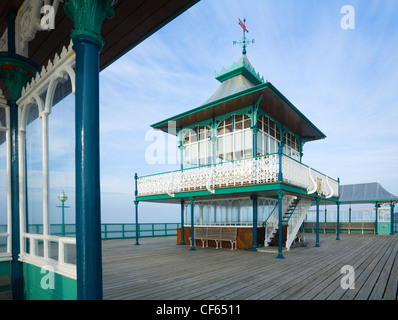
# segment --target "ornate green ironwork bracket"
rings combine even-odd
[[[71,35],[72,41],[77,36],[87,36],[97,41],[102,47],[104,43],[101,33],[101,27],[104,19],[106,18],[111,19],[114,15],[114,10],[113,5],[116,1],[102,0],[66,0],[64,7],[64,10],[67,15],[74,23],[75,29],[72,30]]]

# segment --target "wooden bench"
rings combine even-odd
[[[231,244],[231,250],[233,250],[234,248],[234,243],[235,245],[235,249],[238,249],[237,248],[237,240],[236,242],[237,234],[237,229],[235,228],[220,228],[221,230],[220,238],[215,240],[218,247],[218,241],[220,241],[220,246],[222,249],[222,241],[229,241]]]
[[[231,250],[233,250],[235,244],[235,249],[237,249],[237,230],[238,229],[234,228],[207,227],[209,228],[194,228],[194,240],[202,240],[202,248],[204,248],[206,242],[206,247],[208,247],[208,240],[212,240],[216,242],[216,249],[218,249],[220,243],[220,248],[222,248],[222,241],[229,241],[231,244]],[[192,247],[192,240],[190,236],[189,238]]]

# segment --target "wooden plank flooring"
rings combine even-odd
[[[140,239],[141,246],[134,246],[135,240],[121,240],[103,241],[103,277],[104,299],[133,300],[260,300],[396,300],[398,284],[398,236],[378,235],[342,234],[339,241],[335,240],[335,234],[320,234],[320,248],[315,247],[315,234],[306,234],[307,247],[293,246],[290,251],[283,252],[285,259],[275,259],[277,253],[222,249],[196,247],[197,251],[189,252],[189,246],[176,245],[176,237]],[[343,290],[340,284],[343,276],[340,269],[346,265],[353,266],[355,273],[355,289]]]

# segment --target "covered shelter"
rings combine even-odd
[[[140,0],[136,1],[118,0],[8,0],[0,2],[0,100],[1,196],[0,218],[6,227],[0,230],[0,276],[10,276],[13,300],[32,299],[102,299],[102,279],[100,181],[99,159],[99,72],[121,56],[195,4],[199,0]],[[50,178],[49,164],[53,164],[53,151],[56,146],[52,142],[53,127],[67,136],[73,136],[71,144],[75,153],[72,162],[74,169],[74,180],[73,193],[76,210],[76,237],[58,236],[49,231],[50,197],[53,182]],[[64,127],[53,120],[62,118],[61,112],[67,109],[71,111],[74,135]],[[43,270],[51,271],[56,284],[52,290],[46,290],[40,284]],[[33,214],[39,214],[43,230],[30,230],[28,224]],[[74,97],[67,103],[53,107],[68,96]],[[39,199],[39,206],[33,207],[31,199]],[[69,259],[68,253],[76,252],[74,261]]]
[[[388,234],[393,235],[395,231],[394,212],[395,205],[398,203],[398,197],[387,190],[378,182],[373,182],[369,183],[365,183],[342,185],[339,186],[340,199],[336,202],[337,208],[337,215],[330,216],[330,212],[335,210],[326,209],[326,207],[333,203],[325,203],[325,220],[320,227],[325,232],[336,232],[339,240],[339,234],[341,230],[348,232],[359,232],[364,233],[369,232],[376,234]],[[311,231],[315,229],[315,224],[311,222],[313,218],[314,211],[310,211],[304,223],[304,230]],[[342,219],[340,207],[342,205],[350,206],[344,211],[349,215]],[[374,206],[372,208],[363,208],[366,204]],[[326,221],[328,215],[330,218]],[[319,232],[319,226],[316,231]]]
[[[365,183],[345,185],[340,185],[340,195],[339,204],[374,204],[375,208],[375,234],[381,234],[389,233],[392,235],[394,232],[394,208],[398,200],[398,196],[392,194],[388,191],[378,182],[374,182],[370,183]],[[379,209],[382,204],[390,206],[390,216],[383,216],[379,215]]]

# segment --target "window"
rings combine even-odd
[[[196,126],[193,130],[189,130],[186,134],[184,140],[183,163],[185,168],[200,166],[211,164],[212,160],[212,143],[210,139],[211,137],[211,129],[205,126]]]
[[[280,141],[280,133],[279,128],[273,120],[265,116],[260,116],[258,124],[260,129],[258,133],[258,151],[257,155],[273,154],[277,152],[279,147]]]
[[[223,121],[219,126],[217,132],[217,162],[236,160],[251,157],[253,144],[252,139],[251,120],[247,115],[232,115],[231,117]]]
[[[289,156],[298,161],[300,160],[300,155],[299,144],[296,138],[293,134],[289,132],[285,132],[284,135],[284,140],[285,144],[284,149],[284,154],[288,155]]]
[[[27,231],[31,233],[42,234],[43,232],[42,226],[43,222],[43,175],[42,128],[42,119],[39,115],[39,109],[36,103],[28,107],[26,122],[26,173],[26,185],[27,197],[26,201],[27,219]]]

